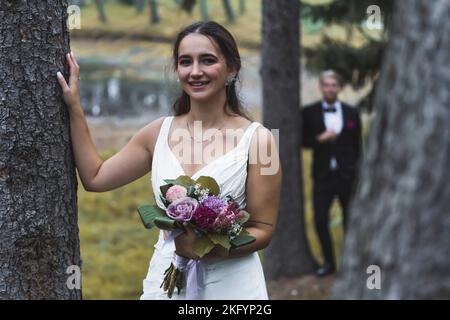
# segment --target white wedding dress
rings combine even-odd
[[[201,260],[203,272],[203,286],[202,299],[211,300],[219,299],[260,300],[268,299],[266,284],[261,263],[257,253],[253,252],[247,256],[234,258],[210,258]],[[220,196],[232,195],[242,209],[246,206],[245,189],[246,184],[248,152],[251,138],[255,130],[261,123],[252,122],[247,128],[235,148],[209,163],[198,171],[191,177],[195,180],[203,175],[214,177],[222,190]],[[152,164],[151,182],[158,207],[165,208],[160,198],[160,186],[166,184],[163,179],[174,179],[185,173],[178,160],[168,144],[168,134],[174,116],[164,118],[155,146]],[[167,294],[160,286],[163,280],[164,271],[170,266],[175,248],[173,238],[164,239],[164,232],[160,231],[159,238],[149,265],[148,273],[143,282],[143,293],[140,300],[155,299],[168,299]],[[178,295],[176,288],[171,299],[186,299],[186,291],[184,287]]]

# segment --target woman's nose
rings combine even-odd
[[[191,74],[193,76],[201,76],[203,71],[202,70],[200,64],[196,62],[194,62],[192,67]]]

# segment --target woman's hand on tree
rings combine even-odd
[[[71,108],[81,107],[80,99],[79,86],[79,72],[80,68],[73,54],[74,53],[68,53],[66,56],[70,69],[69,85],[66,81],[61,73],[59,71],[57,74],[58,81],[62,89],[63,93],[63,97],[66,104],[68,106]]]

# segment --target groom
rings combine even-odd
[[[342,210],[344,229],[346,224],[349,200],[357,179],[358,162],[362,148],[361,129],[361,123],[358,110],[338,100],[338,94],[341,89],[341,78],[335,71],[330,70],[320,73],[320,88],[324,99],[305,107],[302,112],[303,126],[303,146],[313,149],[313,168],[312,173],[314,182],[313,191],[314,222],[323,252],[325,263],[316,271],[316,275],[320,277],[336,272],[335,260],[329,229],[329,212],[334,196],[338,197]]]

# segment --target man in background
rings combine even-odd
[[[313,187],[313,198],[314,220],[315,226],[322,249],[325,263],[317,269],[316,275],[320,277],[336,272],[336,266],[329,228],[329,212],[334,196],[338,197],[342,210],[344,231],[347,220],[348,205],[357,179],[358,163],[362,147],[361,122],[358,110],[338,100],[338,95],[341,89],[342,83],[341,77],[334,70],[328,70],[321,73],[320,78],[320,88],[323,96],[322,100],[304,107],[302,112],[303,126],[303,146],[312,148],[313,152],[312,174],[314,182]]]

